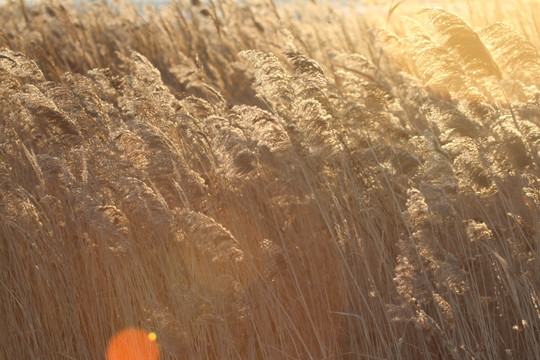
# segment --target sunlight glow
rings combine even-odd
[[[154,332],[147,333],[149,332],[136,328],[127,328],[116,334],[110,341],[107,347],[107,360],[159,360],[160,356],[160,350],[159,346],[156,342],[157,336]]]

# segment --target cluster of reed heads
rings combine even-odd
[[[51,0],[43,3],[8,2],[0,7],[0,326],[2,359],[102,359],[111,336],[126,327],[136,327],[156,333],[162,359],[540,359],[540,56],[540,33],[533,20],[539,1],[516,1],[515,7],[489,6],[485,2],[447,3],[460,13],[399,3],[363,7],[362,12],[336,4],[211,1],[173,2],[168,7],[140,9],[126,2],[73,4]],[[383,18],[369,12],[384,9]]]

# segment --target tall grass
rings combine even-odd
[[[54,1],[30,5],[12,1],[0,7],[0,314],[1,359],[104,359],[109,340],[123,328],[136,327],[155,332],[164,359],[540,359],[540,185],[539,32],[533,17],[537,1],[518,1],[504,12],[483,2],[449,2],[447,10],[400,2],[364,7],[363,14],[343,5],[292,3],[179,0],[159,10],[149,7],[141,11],[124,1],[75,5]],[[519,6],[530,6],[532,14],[519,13]]]

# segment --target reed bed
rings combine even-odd
[[[0,5],[0,326],[2,359],[104,359],[110,339],[124,328],[135,328],[154,333],[162,359],[540,359],[540,79],[539,30],[534,18],[540,2],[445,2],[447,8],[421,8],[426,3],[380,2],[357,5],[311,2],[290,3],[178,0],[158,9],[148,6],[141,9],[123,1],[76,4],[53,0],[28,4],[21,0]]]

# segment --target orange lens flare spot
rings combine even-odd
[[[141,329],[133,328],[129,328],[123,330],[115,335],[110,341],[107,347],[107,360],[159,360],[160,356],[160,348],[156,342],[157,336],[154,332],[149,333]]]

